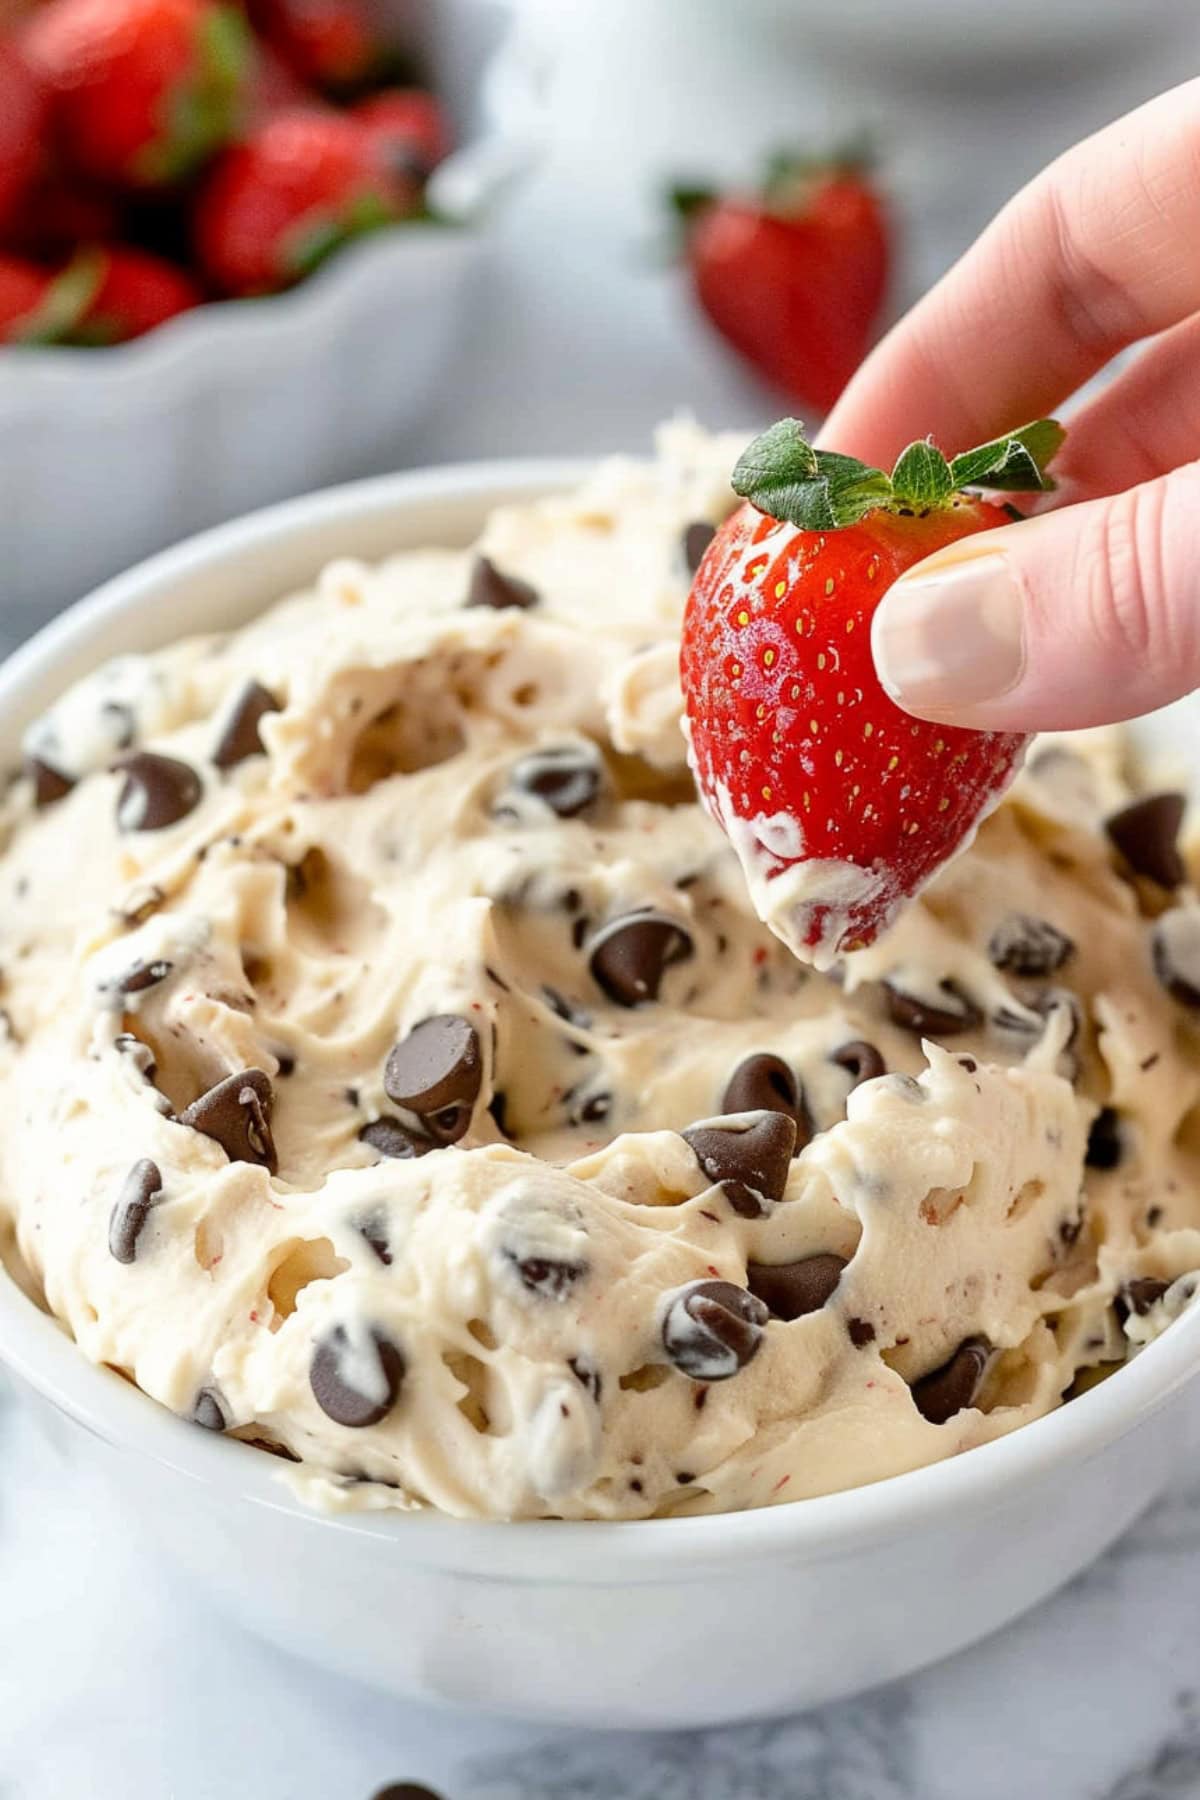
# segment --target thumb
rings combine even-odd
[[[1189,464],[1160,479],[1112,496],[1061,508],[996,531],[979,534],[941,550],[901,576],[884,597],[873,620],[872,643],[878,675],[898,705],[919,716],[967,727],[1024,731],[1083,727],[1126,719],[1161,706],[1200,685],[1200,464]]]

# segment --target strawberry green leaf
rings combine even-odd
[[[396,221],[395,211],[381,194],[368,190],[354,197],[343,211],[335,215],[317,215],[301,222],[284,242],[282,261],[288,277],[298,280],[309,275],[335,252],[349,242]]]
[[[955,486],[950,467],[941,451],[930,440],[918,440],[908,446],[898,458],[892,472],[891,483],[896,499],[919,509],[940,506],[951,495]]]
[[[19,341],[30,345],[50,345],[71,341],[99,288],[103,277],[106,258],[102,249],[87,249],[77,253],[50,285],[42,303],[20,331]]]
[[[699,184],[679,183],[670,187],[667,193],[667,203],[680,222],[686,225],[692,222],[698,215],[716,202],[718,195],[715,189]]]
[[[856,522],[868,511],[891,498],[889,479],[880,471],[838,453],[815,450],[807,441],[801,421],[785,418],[752,442],[737,463],[730,482],[735,492],[764,513],[810,530],[830,530]]]
[[[1028,491],[1052,491],[1055,483],[1045,470],[1065,439],[1065,430],[1055,419],[1041,419],[954,458],[949,467],[954,489],[972,486],[1011,492]]]
[[[191,79],[168,92],[160,137],[148,146],[139,160],[138,173],[143,179],[158,184],[179,181],[197,168],[236,134],[241,118],[248,74],[256,52],[245,17],[236,6],[223,4],[207,8],[198,28]]]

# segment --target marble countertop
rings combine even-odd
[[[388,1781],[423,1780],[451,1800],[1015,1800],[1200,1800],[1200,1473],[1184,1478],[1101,1563],[1032,1615],[980,1646],[892,1688],[791,1720],[708,1732],[640,1736],[555,1732],[428,1712],[321,1675],[244,1635],[151,1558],[106,1495],[37,1435],[23,1411],[0,1396],[0,1800],[368,1800]],[[645,258],[631,219],[587,211],[597,200],[597,118],[584,106],[585,89],[604,90],[582,55],[577,92],[564,100],[577,125],[558,168],[534,183],[497,227],[476,331],[437,413],[404,460],[644,446],[654,420],[684,405],[714,425],[768,417],[773,403],[729,362],[688,308],[678,281]],[[977,221],[951,211],[937,243],[923,248],[926,269],[947,261]],[[0,651],[35,622],[0,617]],[[611,0],[628,17],[633,0]]]

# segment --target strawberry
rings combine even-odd
[[[252,46],[245,22],[238,8],[212,0],[55,0],[34,15],[25,30],[22,46],[49,96],[51,125],[64,154],[77,171],[90,180],[137,188],[167,186],[190,174],[237,130],[250,73]]]
[[[384,168],[394,174],[424,179],[448,154],[452,144],[450,128],[445,112],[433,95],[419,88],[395,88],[375,95],[361,102],[353,109],[354,115],[367,131]]]
[[[784,420],[752,443],[735,468],[731,485],[746,502],[721,526],[697,572],[684,617],[681,668],[692,764],[703,803],[737,848],[759,912],[797,955],[826,967],[837,953],[869,943],[971,835],[1017,771],[1026,740],[1018,734],[970,731],[920,722],[895,706],[876,677],[870,647],[871,620],[882,596],[900,573],[947,543],[1006,523],[1016,511],[963,489],[1046,490],[1054,486],[1044,469],[1064,437],[1055,421],[1040,421],[949,461],[930,442],[916,442],[901,454],[890,476],[850,458],[810,447],[797,420]]]
[[[764,185],[756,194],[719,196],[695,188],[677,189],[674,198],[685,224],[684,255],[696,299],[723,337],[769,381],[790,396],[827,412],[868,349],[886,291],[890,258],[890,233],[883,206],[859,162],[816,163],[776,158]]]
[[[241,144],[226,152],[208,177],[200,195],[195,216],[194,239],[198,261],[216,287],[231,295],[267,293],[295,283],[345,241],[403,215],[412,202],[402,185],[379,170],[370,141],[358,123],[349,116],[315,107],[290,109],[267,120]]]
[[[5,239],[9,246],[31,256],[58,259],[71,252],[78,243],[107,239],[118,230],[119,209],[111,193],[88,187],[52,164],[44,168],[11,218]]]
[[[304,84],[338,94],[359,87],[383,61],[385,53],[366,10],[359,0],[249,0],[252,23],[270,47]]]
[[[203,297],[191,277],[172,263],[149,252],[125,246],[113,246],[82,253],[95,258],[95,283],[91,298],[63,340],[75,344],[108,345],[139,337],[174,316],[199,304]]]
[[[26,63],[13,45],[0,40],[0,230],[6,231],[18,215],[38,175],[42,161],[43,97]]]

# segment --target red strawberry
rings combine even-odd
[[[0,41],[0,230],[6,231],[18,215],[41,166],[44,101],[39,89],[25,62],[12,44]]]
[[[446,156],[453,147],[449,123],[442,107],[432,94],[417,88],[397,88],[372,96],[354,107],[354,115],[367,131],[384,168],[395,174],[425,178]]]
[[[187,175],[232,136],[238,124],[249,76],[253,46],[239,9],[211,0],[54,0],[30,20],[22,39],[29,62],[49,93],[52,125],[64,152],[79,173],[91,180],[136,187],[163,187]]]
[[[109,193],[87,187],[52,166],[44,170],[28,192],[12,220],[5,238],[14,247],[31,255],[57,259],[73,250],[78,243],[102,240],[114,234],[118,227],[118,207]]]
[[[0,342],[30,345],[49,345],[63,342],[83,315],[96,287],[97,270],[92,259],[85,253],[56,275],[22,258],[0,255]]]
[[[194,235],[199,263],[222,292],[246,295],[273,291],[299,280],[343,242],[401,216],[410,203],[401,186],[379,170],[369,140],[354,118],[315,107],[292,109],[275,115],[223,156],[206,181],[197,206]]]
[[[962,489],[1045,490],[1053,485],[1043,470],[1064,436],[1056,422],[1043,420],[948,462],[932,444],[918,441],[901,455],[890,477],[846,457],[810,448],[797,421],[785,420],[751,444],[734,471],[733,487],[746,501],[720,529],[697,572],[684,619],[681,668],[694,771],[702,800],[738,850],[758,910],[798,955],[825,965],[838,953],[870,942],[971,834],[1016,772],[1026,739],[1013,733],[980,733],[917,721],[894,704],[876,677],[870,648],[871,619],[883,594],[902,571],[952,540],[1006,523],[1015,512]]]
[[[95,289],[76,323],[66,335],[65,341],[77,344],[102,345],[123,342],[146,333],[168,319],[201,303],[203,297],[192,278],[171,262],[145,251],[125,246],[114,246],[83,253],[95,258]]]
[[[766,379],[794,398],[828,411],[867,351],[886,291],[890,257],[890,236],[883,205],[859,166],[849,163],[821,165],[777,160],[762,192],[748,197],[721,197],[683,188],[674,197],[686,220],[685,257],[696,297],[718,330]]]
[[[315,87],[337,91],[352,89],[367,78],[385,55],[369,16],[359,0],[250,0],[251,20],[264,39],[303,82]]]

